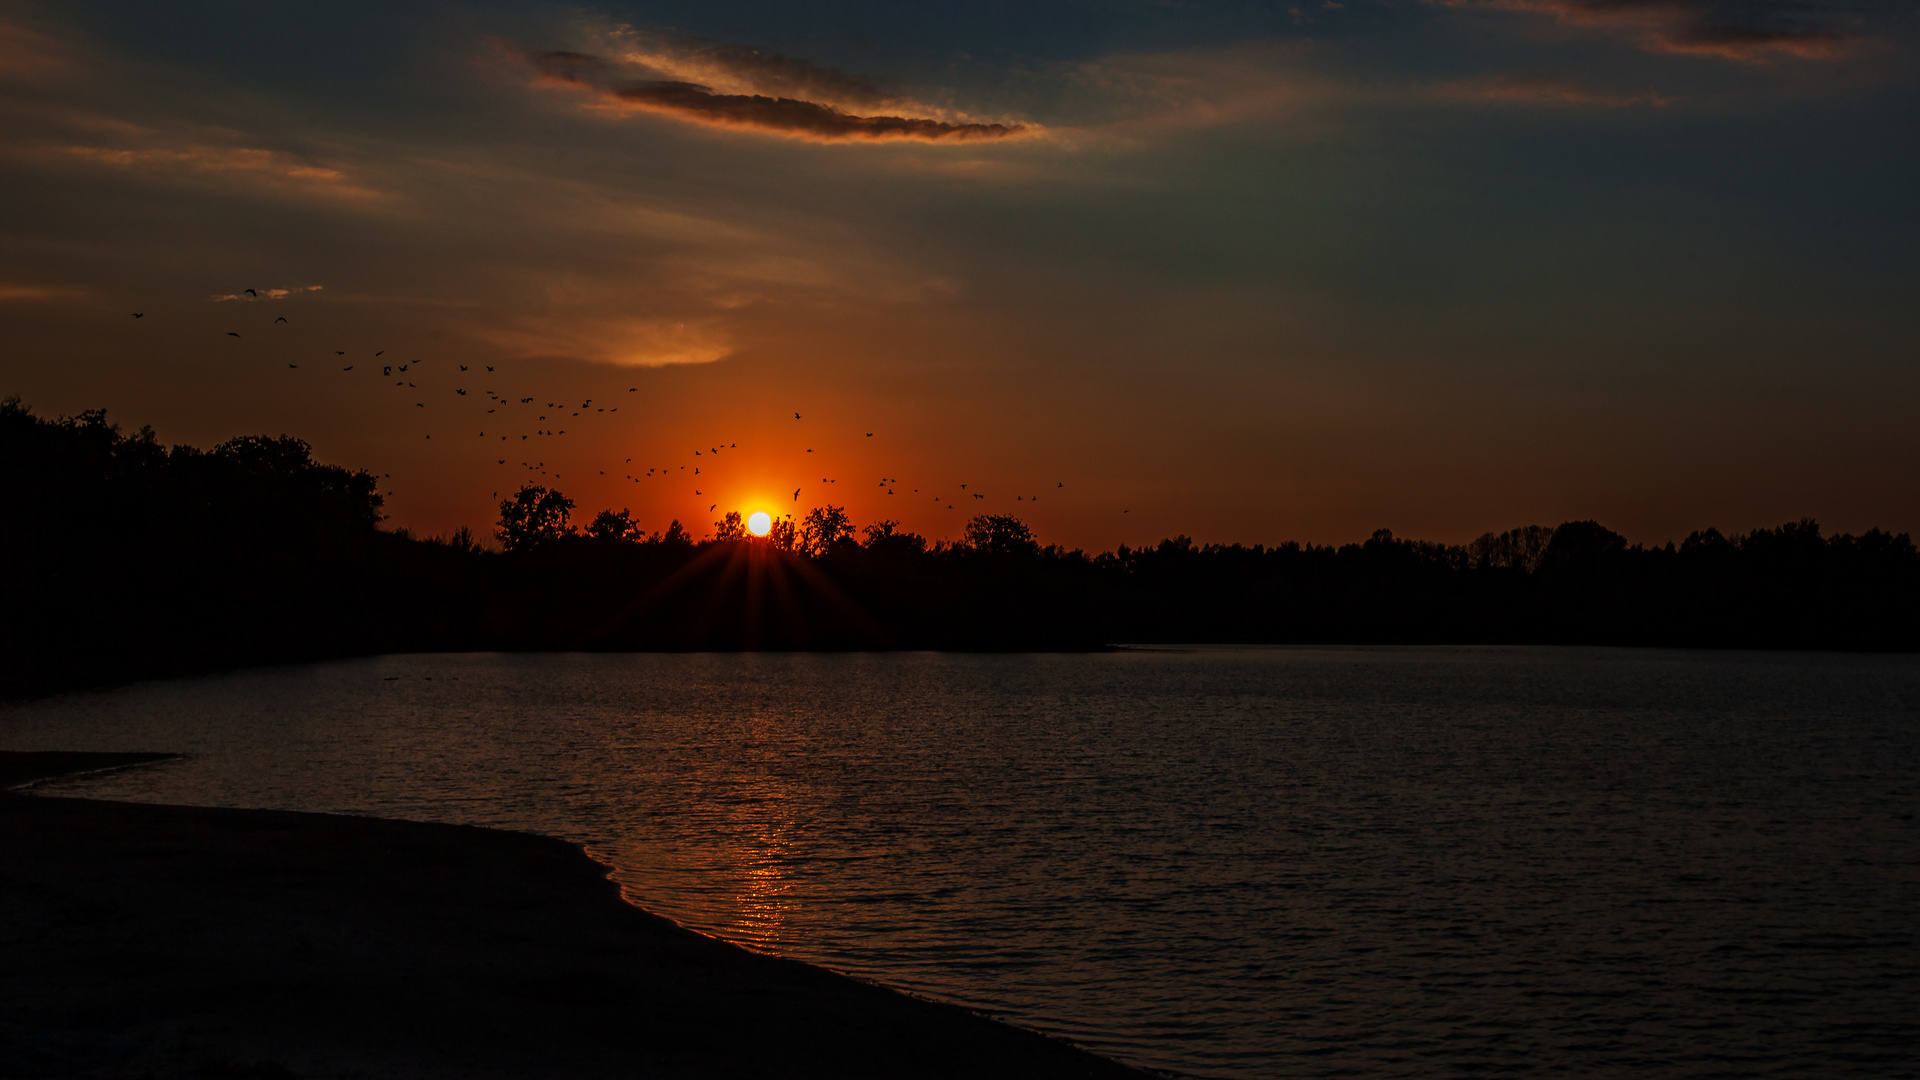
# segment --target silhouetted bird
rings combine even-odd
[[[237,338],[241,336],[238,333],[229,331],[230,332],[226,332],[228,336],[236,337]]]
[[[464,372],[468,370],[468,365],[459,365],[459,370]]]
[[[336,351],[336,356],[345,356],[345,351]]]
[[[349,365],[342,368],[343,372],[347,371],[351,371],[354,365]]]
[[[132,317],[138,319],[144,317],[144,313],[132,313]]]
[[[377,351],[374,355],[378,357],[384,354],[384,350],[379,350],[381,351]]]
[[[1058,489],[1059,488],[1064,488],[1064,484],[1065,483],[1061,482],[1057,484]]]
[[[801,415],[797,411],[794,415],[796,420],[801,419]]]
[[[288,366],[290,369],[297,368],[297,364],[289,363]]]
[[[495,369],[491,366],[486,366],[486,370],[491,373]]]
[[[285,323],[289,321],[285,316],[281,316],[276,318],[275,323]]]
[[[248,295],[253,296],[257,298],[258,295],[255,289],[249,288],[244,290]]]
[[[796,489],[793,495],[793,501],[797,501],[797,499],[801,489],[797,488]]]
[[[873,437],[874,433],[868,432],[870,433],[865,433],[867,438],[868,437]]]

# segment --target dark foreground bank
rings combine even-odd
[[[309,814],[127,804],[9,794],[0,800],[0,1076],[15,1077],[1137,1077],[1143,1074],[1054,1040],[788,960],[758,955],[691,932],[626,904],[601,865],[561,840],[476,828]],[[59,773],[138,762],[153,755],[0,754],[0,787]]]

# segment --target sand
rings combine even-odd
[[[1146,1075],[1049,1038],[800,963],[757,954],[686,930],[624,902],[603,866],[562,840],[487,829],[326,815],[116,803],[12,793],[0,797],[0,1077],[1135,1077]],[[130,763],[143,755],[0,754],[0,787],[47,775]]]

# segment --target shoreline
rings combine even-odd
[[[13,789],[0,794],[0,949],[0,1044],[7,1077],[124,1077],[1039,1077],[1136,1078],[1151,1075],[1040,1034],[803,963],[751,951],[695,932],[631,904],[582,847],[552,838],[482,828],[332,815],[41,798]],[[174,754],[0,753],[0,789],[84,771],[133,766]]]

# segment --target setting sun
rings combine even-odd
[[[763,511],[756,511],[749,516],[747,523],[747,529],[754,536],[766,536],[770,531],[772,522],[769,514]]]

